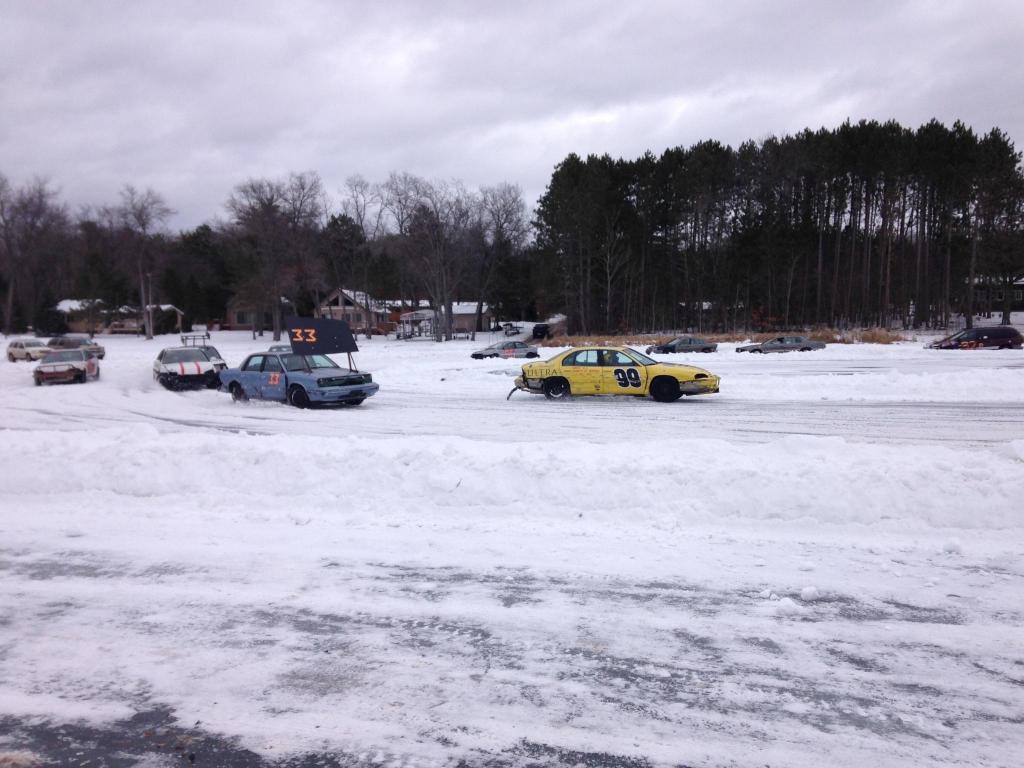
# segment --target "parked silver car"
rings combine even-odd
[[[765,353],[798,351],[809,351],[823,349],[827,347],[825,343],[811,340],[801,336],[785,336],[774,338],[761,343],[737,347],[736,352]]]
[[[10,342],[7,349],[7,359],[11,362],[16,362],[21,360],[30,361],[35,361],[44,358],[51,350],[45,343],[38,339],[19,339]]]
[[[681,336],[663,344],[658,344],[647,347],[645,351],[646,354],[656,353],[660,354],[675,353],[694,352],[711,353],[717,350],[717,343],[708,341],[697,337],[685,336]]]
[[[539,351],[537,347],[530,346],[521,341],[507,341],[497,343],[485,348],[472,353],[471,357],[475,359],[496,358],[500,357],[505,358],[535,358],[539,357]]]

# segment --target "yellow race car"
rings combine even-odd
[[[615,395],[650,396],[658,402],[672,402],[684,395],[712,394],[719,391],[719,377],[701,368],[686,365],[661,363],[628,347],[584,347],[568,350],[546,361],[528,363],[522,366],[522,375],[515,380],[515,388],[509,395],[518,390],[544,395],[550,399],[562,399],[570,396],[611,394]]]

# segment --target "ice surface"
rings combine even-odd
[[[1015,765],[1024,745],[1021,632],[1024,619],[1024,355],[1017,352],[937,352],[917,344],[836,346],[820,352],[756,358],[731,352],[663,357],[701,365],[724,377],[721,395],[669,404],[606,398],[555,402],[520,394],[504,400],[521,362],[468,359],[486,338],[452,343],[363,341],[357,361],[382,387],[360,408],[307,412],[265,402],[234,406],[222,392],[169,393],[150,380],[150,364],[162,343],[110,337],[100,381],[79,386],[33,387],[28,364],[0,363],[0,532],[0,753],[40,748],[19,742],[33,725],[118,729],[132,714],[162,710],[269,759],[293,754],[344,755],[350,764],[535,764],[643,760],[652,765]],[[231,364],[271,342],[216,332],[212,341]]]

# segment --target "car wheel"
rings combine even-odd
[[[812,351],[810,347],[805,347],[800,349],[801,352],[805,352]]]
[[[293,385],[288,392],[288,402],[293,406],[302,409],[306,408],[311,404],[307,393],[305,389],[298,385]]]
[[[546,398],[551,399],[565,399],[571,395],[571,389],[569,383],[566,379],[559,377],[544,380],[543,391]]]
[[[35,385],[37,386],[41,386],[42,382],[40,378],[36,377],[34,377]]]
[[[83,371],[78,374],[76,381],[83,384],[87,382],[87,372]]]
[[[233,382],[230,386],[229,390],[233,402],[248,402],[248,397],[241,385],[237,382]]]
[[[98,380],[100,379],[100,370],[97,366],[96,374],[95,375],[95,379]]]
[[[344,404],[348,406],[356,406],[361,405],[365,401],[366,397],[357,398],[352,400],[347,401],[346,400]]]
[[[655,401],[666,403],[679,399],[680,395],[678,381],[672,377],[663,376],[655,379],[652,383],[650,389],[651,396]]]
[[[12,363],[17,362],[16,358],[11,354],[9,352],[7,356],[8,361]]]
[[[707,353],[712,353],[714,350],[711,348],[706,348],[702,350],[702,352]]]

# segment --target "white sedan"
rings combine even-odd
[[[7,349],[7,358],[9,362],[41,360],[52,349],[38,339],[21,339],[10,342]]]
[[[208,388],[216,388],[220,385],[218,366],[203,349],[196,347],[173,347],[162,350],[153,364],[153,378],[167,389],[174,390]],[[222,365],[224,361],[217,360]]]

